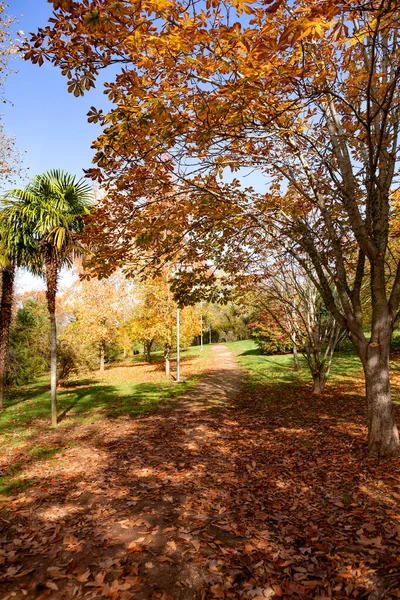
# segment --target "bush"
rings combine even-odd
[[[286,336],[282,336],[282,338],[271,336],[266,335],[260,336],[254,335],[253,338],[260,349],[261,354],[265,355],[278,354],[283,354],[288,353],[292,351],[292,345],[287,341]]]
[[[269,318],[269,315],[261,315],[261,318],[249,324],[249,327],[252,332],[252,337],[260,349],[261,353],[266,355],[273,354],[280,354],[287,353],[292,351],[292,344],[289,336],[282,331],[273,320]]]
[[[66,331],[67,335],[63,334],[58,341],[58,377],[61,384],[65,383],[71,376],[95,370],[99,368],[99,349],[91,344],[83,344],[72,336],[67,334],[71,333]]]
[[[39,298],[28,298],[18,310],[15,318],[12,324],[6,370],[6,380],[9,385],[20,385],[28,383],[49,369],[50,345],[49,339],[50,325],[47,309],[45,301]]]

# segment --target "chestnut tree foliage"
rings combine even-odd
[[[399,441],[390,395],[389,364],[390,337],[399,320],[400,268],[397,246],[390,237],[391,195],[396,186],[399,119],[400,50],[399,44],[400,0],[190,0],[53,0],[55,17],[32,37],[25,56],[38,64],[47,59],[59,66],[68,80],[69,91],[78,96],[94,86],[99,71],[112,66],[105,90],[113,106],[107,113],[93,107],[88,120],[101,123],[103,132],[94,144],[96,165],[88,174],[109,187],[107,198],[92,222],[91,237],[97,248],[93,266],[104,273],[127,261],[134,267],[147,256],[152,267],[172,258],[185,247],[186,262],[201,266],[189,276],[192,283],[203,276],[209,259],[228,273],[242,271],[257,260],[257,253],[279,246],[308,271],[328,310],[351,337],[365,370],[370,453],[387,456],[398,453]],[[258,191],[225,174],[251,168],[265,176],[265,191]],[[371,289],[372,311],[370,336],[364,334],[361,292],[366,283]]]

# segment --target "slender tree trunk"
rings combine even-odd
[[[57,397],[56,399],[57,391],[57,334],[56,323],[55,310],[49,311],[50,321],[50,335],[51,357],[50,365],[51,377],[51,421],[53,427],[57,426]]]
[[[55,310],[58,272],[59,264],[57,258],[52,254],[51,250],[46,249],[48,253],[45,257],[46,277],[47,288],[46,293],[47,302],[50,320],[50,344],[51,350],[50,369],[51,391],[51,423],[53,427],[57,426],[57,332]]]
[[[305,358],[313,380],[313,393],[318,395],[322,393],[325,387],[327,379],[326,372],[326,368],[325,363],[321,360],[320,349],[321,348],[313,346],[309,347],[306,343],[303,354]]]
[[[4,409],[3,408],[5,385],[6,363],[8,349],[10,328],[12,316],[13,296],[14,289],[15,267],[13,266],[1,269],[1,286],[0,339],[0,410]]]
[[[300,369],[300,365],[298,356],[297,345],[295,339],[295,338],[292,339],[293,345],[293,354],[294,366],[295,370],[299,370]]]
[[[123,349],[123,358],[126,358],[127,356],[127,350],[125,346]]]
[[[393,456],[399,454],[399,436],[395,419],[390,389],[389,366],[390,336],[386,335],[386,339],[382,339],[378,342],[368,344],[364,353],[360,356],[362,361],[365,375],[368,431],[368,441],[369,453],[373,456]]]
[[[50,312],[50,325],[51,347],[51,422],[53,427],[57,426],[57,400],[56,396],[57,392],[57,335],[56,322],[55,311]]]
[[[105,369],[105,344],[104,340],[101,340],[100,347],[100,372],[103,373],[104,373]]]
[[[166,343],[164,347],[165,370],[166,376],[169,377],[170,375],[170,363],[171,345],[167,343]]]

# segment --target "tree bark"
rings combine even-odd
[[[50,321],[50,334],[51,356],[50,366],[51,374],[51,423],[53,427],[57,426],[57,400],[56,396],[57,392],[57,332],[56,323],[55,310],[49,311]]]
[[[104,340],[101,340],[100,347],[100,372],[103,373],[104,373],[105,369],[105,344]]]
[[[1,269],[1,286],[0,339],[0,410],[3,409],[5,385],[6,363],[8,349],[10,329],[12,316],[13,296],[14,289],[15,267],[13,266]]]
[[[50,344],[51,350],[50,371],[51,393],[51,423],[53,427],[57,427],[57,332],[55,310],[58,270],[59,266],[57,258],[47,248],[48,252],[45,256],[46,278],[47,287],[46,296],[50,320]]]
[[[293,354],[294,366],[295,370],[299,370],[300,369],[300,365],[298,356],[297,345],[294,339],[292,340],[293,344]]]
[[[322,369],[316,373],[312,373],[313,379],[313,393],[318,395],[322,393],[325,387],[326,383],[326,379],[325,374]]]
[[[169,377],[170,375],[170,363],[171,345],[167,343],[166,343],[164,347],[165,370],[166,376]]]
[[[153,340],[149,341],[144,342],[144,357],[146,362],[151,363],[151,349],[153,344]]]
[[[365,376],[367,411],[368,433],[368,445],[370,456],[395,456],[399,454],[399,435],[395,420],[390,388],[389,363],[390,339],[368,344],[365,354],[361,358],[363,365]]]

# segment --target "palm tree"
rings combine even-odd
[[[52,170],[34,178],[25,189],[14,189],[7,193],[4,199],[5,217],[13,233],[22,225],[31,232],[38,249],[43,267],[47,285],[46,296],[50,319],[51,331],[51,418],[53,427],[57,425],[57,406],[56,401],[57,379],[57,337],[55,313],[55,307],[59,273],[62,266],[71,266],[74,256],[81,253],[83,249],[78,240],[78,236],[83,230],[84,223],[83,218],[89,211],[91,203],[91,186],[86,182],[60,170]]]
[[[5,385],[6,362],[9,340],[10,329],[12,317],[12,312],[14,292],[14,284],[16,268],[21,266],[26,268],[34,274],[41,274],[41,267],[38,246],[34,239],[23,225],[13,232],[6,220],[4,208],[0,213],[0,326],[0,410],[4,409],[3,408]]]

